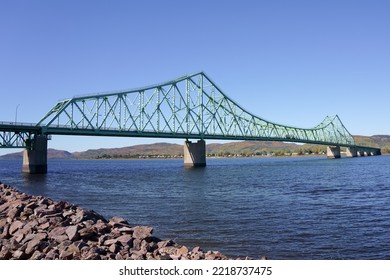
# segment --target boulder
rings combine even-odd
[[[185,256],[187,255],[189,251],[187,247],[185,246],[180,247],[177,251],[176,254],[180,256]]]
[[[117,239],[108,239],[106,240],[102,243],[106,246],[111,246],[112,244],[116,244],[118,242]]]
[[[35,234],[34,238],[30,240],[27,244],[27,248],[25,249],[25,253],[29,255],[30,255],[34,252],[33,251],[37,250],[40,245],[46,245],[41,242],[46,239],[47,239],[47,234],[45,233],[38,233],[36,234]],[[45,246],[41,246],[40,250],[44,249],[41,247],[47,247]]]
[[[50,227],[50,223],[48,222],[45,223],[38,226],[39,229],[44,230],[48,229]]]
[[[111,225],[118,224],[129,225],[128,221],[126,219],[119,217],[113,217],[109,220],[109,224]]]
[[[75,241],[79,239],[80,235],[78,231],[79,231],[80,227],[79,225],[74,225],[76,226],[69,226],[65,231],[70,241]]]
[[[124,235],[123,235],[117,238],[116,241],[122,244],[122,246],[124,246],[128,245],[129,247],[133,247],[133,239],[132,235],[126,234]]]
[[[63,242],[63,241],[68,239],[68,237],[66,233],[65,234],[66,228],[64,227],[57,227],[50,231],[48,235],[49,239],[52,239],[59,243]]]
[[[0,213],[2,213],[6,211],[7,209],[8,211],[8,209],[10,205],[11,204],[7,202],[3,202],[0,206]]]
[[[120,247],[115,243],[113,244],[111,244],[109,248],[109,252],[116,254],[117,253],[120,251]]]
[[[19,229],[21,229],[24,225],[24,223],[18,220],[14,221],[11,225],[9,229],[9,234],[11,234],[11,235]]]
[[[24,252],[20,250],[16,250],[12,255],[13,259],[20,260],[24,260],[28,259],[29,256]]]
[[[132,234],[134,238],[139,239],[144,239],[151,236],[153,231],[153,229],[152,227],[144,226],[137,226],[133,228],[133,234]]]
[[[84,228],[80,230],[79,229],[79,234],[81,238],[85,238],[90,239],[95,236],[97,236],[97,231],[92,227],[87,227],[89,228]]]

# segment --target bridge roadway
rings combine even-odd
[[[137,89],[120,91],[75,97],[58,102],[48,112],[37,124],[28,123],[0,122],[0,148],[24,148],[23,163],[23,172],[30,173],[47,173],[47,140],[53,135],[111,136],[120,137],[178,138],[185,139],[184,152],[184,165],[197,167],[206,166],[206,147],[205,140],[211,139],[226,140],[238,140],[271,141],[305,143],[324,145],[328,146],[327,151],[328,158],[341,158],[340,147],[345,147],[348,157],[380,155],[380,148],[357,146],[353,137],[345,127],[338,116],[327,117],[318,125],[309,129],[287,126],[271,122],[250,113],[235,102],[220,90],[220,89],[203,71],[195,74],[181,77],[171,81]],[[197,142],[190,142],[196,138]]]

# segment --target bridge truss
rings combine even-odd
[[[41,129],[34,124],[26,124],[16,123],[4,122],[0,122],[0,148],[31,148],[32,143],[35,135],[40,133]]]
[[[310,129],[299,128],[277,124],[263,119],[248,112],[222,92],[212,80],[202,72],[186,76],[164,83],[138,89],[121,91],[71,98],[57,103],[40,121],[37,126],[41,126],[44,134],[92,135],[142,137],[178,138],[195,139],[250,140],[284,141],[330,145],[349,146],[355,145],[354,139],[345,127],[338,116],[327,117],[318,125]]]

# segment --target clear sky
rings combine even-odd
[[[306,128],[314,127],[327,115],[338,114],[351,133],[357,135],[390,134],[390,1],[370,0],[303,0],[177,1],[104,1],[0,0],[0,121],[38,122],[57,101],[77,95],[140,87],[165,81],[203,70],[229,96],[251,112],[268,120],[283,124]],[[162,142],[162,139],[149,139],[53,136],[48,147],[73,151],[82,151],[90,148],[127,146],[142,143]],[[0,154],[14,150],[0,150]]]

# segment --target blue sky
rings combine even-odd
[[[300,1],[274,0],[242,1],[71,1],[8,1],[0,0],[0,90],[1,100],[0,121],[14,121],[16,117],[19,122],[38,122],[57,101],[77,95],[140,87],[204,70],[227,95],[254,114],[274,122],[306,128],[314,127],[327,115],[338,114],[351,133],[357,135],[390,134],[389,106],[390,102],[390,1],[369,0],[365,1],[318,1],[314,0]],[[80,151],[90,148],[127,146],[142,143],[160,142],[162,139],[149,139],[54,136],[48,145],[53,148]],[[14,151],[5,149],[1,153]]]

